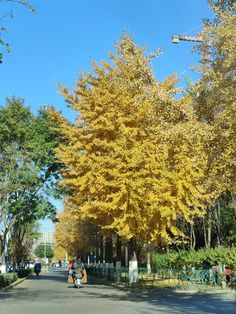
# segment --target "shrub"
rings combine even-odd
[[[16,281],[18,277],[17,274],[18,273],[3,273],[5,274],[0,274],[0,288],[6,287],[7,286]]]
[[[31,270],[29,269],[20,269],[17,273],[19,278],[23,278],[27,276],[31,273]]]
[[[170,253],[161,254],[157,254],[153,255],[153,259],[152,257],[153,263],[153,271],[156,271],[160,269],[168,269],[171,265],[172,267],[176,264],[176,260],[178,256],[178,253],[176,252],[168,252]]]
[[[166,269],[170,267],[170,266],[175,269],[182,269],[183,265],[189,268],[193,267],[197,269],[202,268],[203,261],[207,259],[213,265],[217,261],[221,265],[229,265],[231,268],[236,269],[236,247],[230,248],[222,247],[220,248],[201,249],[197,251],[188,251],[170,252],[163,254],[157,254],[159,253],[154,254],[152,259],[153,263],[153,270],[156,271],[162,269]]]

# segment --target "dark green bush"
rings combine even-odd
[[[18,277],[17,274],[18,273],[3,273],[5,274],[0,274],[0,288],[6,287],[7,286],[16,281]]]
[[[152,259],[153,263],[153,270],[156,271],[162,269],[167,269],[170,265],[174,269],[182,269],[184,265],[188,268],[193,267],[197,269],[201,269],[204,260],[208,259],[212,265],[217,261],[221,265],[229,265],[231,268],[236,269],[236,248],[230,248],[220,247],[222,248],[201,249],[197,251],[188,251],[170,252],[163,254],[158,253],[154,254]]]
[[[23,278],[28,276],[31,272],[31,270],[29,269],[20,269],[17,273],[19,278]]]

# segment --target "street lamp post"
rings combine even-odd
[[[184,41],[199,42],[203,42],[203,41],[202,37],[197,37],[187,36],[177,35],[173,35],[172,38],[172,42],[176,44],[180,43],[178,42],[180,41]]]
[[[203,44],[202,47],[201,62],[203,67],[202,69],[202,73],[203,75],[206,74],[209,68],[210,57],[210,53],[209,49],[210,45],[209,40],[200,36],[198,37],[187,36],[179,35],[173,35],[172,38],[172,43],[177,44],[181,41],[199,42]]]

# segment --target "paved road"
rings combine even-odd
[[[196,293],[175,292],[170,290],[131,290],[104,285],[91,278],[88,284],[83,286],[81,289],[76,289],[68,285],[66,281],[66,273],[62,271],[48,272],[50,273],[41,274],[38,278],[34,276],[24,281],[14,288],[6,292],[0,291],[0,314],[94,314],[149,314],[153,313],[162,314],[201,314],[205,313],[210,314],[236,314],[236,307],[233,294],[223,292],[202,294]]]

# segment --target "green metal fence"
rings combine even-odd
[[[226,276],[226,272],[215,273],[211,270],[196,269],[186,270],[164,269],[160,269],[157,271],[149,273],[145,267],[139,267],[136,275],[135,273],[136,279],[137,279],[135,283],[130,284],[130,277],[131,275],[128,267],[123,267],[119,268],[113,267],[107,267],[102,264],[97,265],[89,267],[89,273],[92,275],[110,282],[118,284],[122,284],[128,286],[133,285],[149,287],[159,286],[169,286],[177,288],[188,288],[192,286],[198,286],[202,287],[211,286],[215,287],[217,286],[221,286],[225,280]],[[231,282],[236,281],[236,274],[231,278]]]

